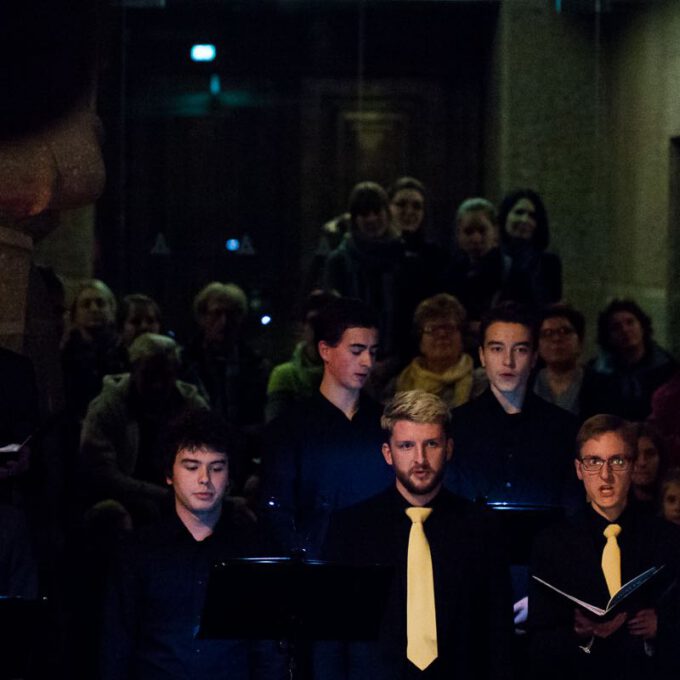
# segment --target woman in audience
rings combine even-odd
[[[415,304],[428,297],[442,290],[441,283],[441,274],[447,266],[447,259],[443,250],[427,239],[425,225],[427,197],[424,185],[417,179],[405,176],[396,180],[387,190],[391,223],[400,236],[404,247],[404,266],[409,283],[412,302],[412,307],[409,314],[413,313]]]
[[[420,242],[424,236],[423,232],[426,198],[424,185],[417,179],[410,177],[400,177],[389,187],[387,192],[392,223],[407,244],[411,240]]]
[[[136,337],[144,333],[160,334],[161,328],[161,311],[159,305],[149,296],[142,294],[130,294],[122,299],[119,309],[118,318],[119,330],[122,343],[126,348],[130,346]]]
[[[604,381],[588,367],[584,367],[581,360],[585,330],[585,318],[579,311],[566,304],[555,304],[545,309],[542,314],[539,333],[539,356],[545,366],[537,372],[533,387],[535,393],[540,397],[572,413],[583,420],[597,413],[608,412],[608,398]]]
[[[676,524],[680,525],[680,470],[674,468],[663,480],[660,488],[661,506],[662,514],[665,519]]]
[[[512,259],[512,263],[508,284],[507,298],[539,307],[560,301],[562,294],[562,268],[560,258],[554,253],[546,252],[550,240],[548,218],[545,206],[539,194],[530,189],[518,189],[505,196],[499,207],[499,223],[501,227],[501,240],[503,251]]]
[[[600,314],[598,320],[598,343],[602,351],[592,363],[593,369],[609,383],[609,390],[613,400],[610,411],[626,419],[636,421],[645,420],[650,413],[652,395],[657,388],[670,379],[677,368],[675,360],[653,340],[653,332],[651,319],[634,300],[618,299],[611,302]]]
[[[137,293],[125,296],[118,307],[117,318],[117,325],[119,336],[119,340],[116,350],[116,358],[125,372],[129,371],[130,367],[129,362],[128,349],[136,337],[144,333],[150,333],[159,334],[161,327],[161,312],[157,303],[149,296]]]
[[[671,467],[680,466],[680,419],[678,415],[680,411],[680,371],[676,371],[673,376],[653,393],[651,403],[651,412],[647,420],[651,424],[660,432],[663,438]]]
[[[418,306],[414,316],[414,327],[419,343],[420,354],[401,372],[394,383],[393,392],[421,389],[439,396],[452,408],[467,402],[473,395],[473,362],[471,356],[463,352],[463,333],[466,317],[466,311],[456,298],[444,292],[422,301]]]
[[[442,289],[456,297],[463,305],[467,312],[467,321],[469,337],[465,339],[465,345],[471,352],[477,347],[479,322],[483,314],[504,298],[503,290],[510,270],[511,260],[509,256],[503,254],[498,246],[497,217],[495,206],[485,198],[473,197],[463,201],[457,209],[455,235],[455,246],[453,250],[450,264],[445,273]]]
[[[62,349],[61,358],[67,409],[78,418],[82,418],[89,403],[101,391],[103,375],[125,371],[117,353],[118,337],[115,330],[116,302],[113,294],[106,284],[96,278],[82,282],[77,292],[70,311],[71,328]]]
[[[645,423],[636,423],[637,453],[633,470],[631,490],[635,499],[639,502],[652,508],[656,508],[659,497],[659,482],[662,477],[665,466],[664,446],[660,435],[653,427]]]
[[[328,257],[324,271],[324,289],[338,291],[342,296],[360,299],[380,314],[380,344],[382,356],[390,356],[396,353],[407,331],[414,304],[413,278],[406,276],[404,245],[390,219],[388,198],[384,189],[374,182],[361,182],[354,187],[349,198],[349,209],[351,216],[351,228],[341,243]]]

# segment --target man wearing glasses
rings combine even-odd
[[[631,425],[617,416],[598,415],[586,420],[577,436],[576,475],[583,484],[589,506],[565,522],[546,531],[536,541],[532,563],[533,574],[566,593],[603,609],[611,597],[626,583],[651,567],[663,567],[663,583],[635,594],[612,615],[597,617],[536,581],[530,585],[529,626],[531,634],[532,678],[603,678],[603,674],[620,679],[680,677],[680,599],[675,581],[680,563],[680,533],[670,524],[635,506],[629,497],[636,447]]]

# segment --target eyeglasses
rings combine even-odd
[[[444,332],[450,334],[457,332],[460,328],[454,324],[444,324],[428,324],[422,328],[422,333],[429,335],[434,334],[438,332]]]
[[[579,459],[584,469],[588,472],[599,472],[603,467],[606,464],[611,471],[616,472],[623,472],[629,469],[632,462],[632,458],[618,455],[605,459],[595,456],[590,456]]]
[[[572,335],[576,332],[572,327],[568,326],[561,326],[563,327],[543,329],[540,332],[540,337],[544,339],[550,339],[554,337],[564,337]]]

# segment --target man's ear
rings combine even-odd
[[[582,481],[583,479],[583,475],[581,467],[580,462],[578,459],[574,459],[574,462],[577,478]]]
[[[485,368],[485,364],[483,347],[481,345],[478,349],[478,352],[481,365]]]
[[[382,446],[382,453],[384,458],[388,465],[392,466],[393,464],[392,454],[391,449],[389,443],[385,442]]]
[[[539,354],[537,349],[533,349],[533,358],[531,364],[531,365],[532,370],[535,366],[538,359]]]
[[[328,359],[328,352],[331,347],[327,342],[322,340],[318,342],[317,347],[318,353],[322,360],[322,361],[326,362]]]
[[[172,486],[173,482],[173,481],[172,477],[166,475],[166,484]]]
[[[454,443],[452,438],[448,436],[446,443],[446,461],[450,461],[452,457],[454,448]]]

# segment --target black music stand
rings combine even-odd
[[[295,675],[300,643],[321,640],[356,641],[377,639],[384,610],[391,587],[393,568],[385,565],[356,566],[295,558],[246,558],[217,563],[211,569],[198,638],[284,640],[289,643],[291,678]]]
[[[45,656],[44,646],[46,638],[45,631],[47,612],[47,599],[26,599],[19,597],[0,597],[0,629],[2,633],[0,644],[0,680],[15,678],[38,678],[43,675],[40,666]]]
[[[514,565],[529,565],[532,547],[535,537],[545,528],[556,523],[565,517],[562,507],[521,503],[495,502],[488,502],[487,506],[494,511],[499,519],[501,530],[507,541],[506,546],[510,563]]]

